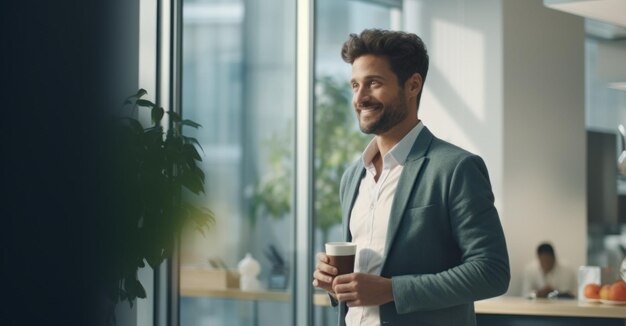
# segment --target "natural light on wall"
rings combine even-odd
[[[485,118],[485,53],[484,38],[482,34],[467,27],[442,20],[434,19],[433,24],[434,42],[431,46],[431,54],[435,56],[432,60],[435,64],[433,68],[438,70],[449,83],[451,90],[459,96],[471,111],[478,121],[483,122]],[[440,65],[436,63],[447,63]]]
[[[468,143],[458,144],[472,150],[477,149],[470,135],[463,131],[468,131],[467,122],[474,122],[481,125],[486,123],[486,89],[485,72],[486,66],[484,36],[480,33],[467,27],[439,19],[432,19],[432,42],[428,47],[430,58],[429,76],[426,81],[423,101],[426,107],[421,113],[429,124],[436,125],[438,121],[445,121],[446,126],[439,128],[439,136],[445,139],[463,140]],[[455,110],[464,110],[463,116],[470,116],[472,120],[464,119],[455,119]],[[452,107],[449,103],[450,98],[454,99],[453,103],[459,103],[462,107]],[[434,83],[433,87],[428,86]]]

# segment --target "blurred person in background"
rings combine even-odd
[[[524,270],[522,285],[522,295],[526,296],[542,298],[548,297],[550,293],[560,297],[574,297],[577,292],[577,281],[575,271],[567,266],[561,264],[557,261],[554,249],[550,243],[545,242],[536,247],[537,259],[529,263]]]

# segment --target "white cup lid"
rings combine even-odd
[[[341,256],[356,255],[356,243],[346,242],[330,242],[325,244],[326,252],[327,255],[336,256]]]

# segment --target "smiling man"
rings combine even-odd
[[[343,60],[352,65],[353,103],[361,131],[374,136],[360,158],[347,169],[342,178],[340,191],[345,239],[358,244],[354,273],[339,276],[324,253],[318,254],[319,262],[313,275],[313,285],[329,292],[333,305],[339,305],[339,325],[476,325],[473,301],[500,295],[507,290],[510,278],[507,250],[486,167],[481,158],[435,137],[417,117],[424,82],[428,71],[428,56],[422,40],[414,34],[373,29],[363,31],[360,35],[352,34],[344,44],[341,53]]]

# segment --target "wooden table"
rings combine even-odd
[[[530,325],[534,326],[551,325],[617,325],[624,326],[626,318],[626,306],[600,303],[586,303],[575,300],[555,299],[537,299],[531,300],[519,297],[500,297],[475,302],[475,309],[480,326],[496,325],[500,326],[513,325]],[[228,288],[216,289],[204,287],[196,281],[186,281],[184,270],[181,274],[181,296],[188,297],[197,297],[239,300],[250,300],[255,302],[264,301],[291,302],[291,293],[286,291],[244,291],[234,288]],[[328,296],[324,292],[315,291],[313,301],[316,306],[331,306]]]
[[[243,291],[239,289],[200,289],[186,288],[181,285],[181,291],[180,295],[186,297],[206,297],[226,299],[241,300],[271,301],[286,302],[291,301],[291,295],[289,292],[281,291]],[[320,306],[330,306],[330,301],[327,295],[323,293],[315,292],[313,300],[313,304]]]
[[[559,299],[555,300],[549,299],[537,299],[531,300],[519,297],[499,297],[475,302],[475,309],[476,313],[491,314],[524,315],[541,316],[581,317],[619,318],[626,319],[626,306],[620,305],[612,305],[600,303],[587,303],[576,300],[571,300]]]
[[[500,297],[492,299],[484,300],[475,302],[475,311],[479,314],[522,315],[543,316],[621,318],[626,320],[626,306],[611,305],[599,303],[586,303],[575,300],[562,300],[540,299],[531,300],[519,297]],[[192,297],[207,297],[227,299],[242,300],[276,301],[287,302],[291,300],[291,293],[282,291],[242,291],[238,289],[211,290],[207,289],[194,289],[181,286],[181,296]],[[323,293],[315,292],[313,301],[316,306],[329,306],[330,302],[327,295]]]

